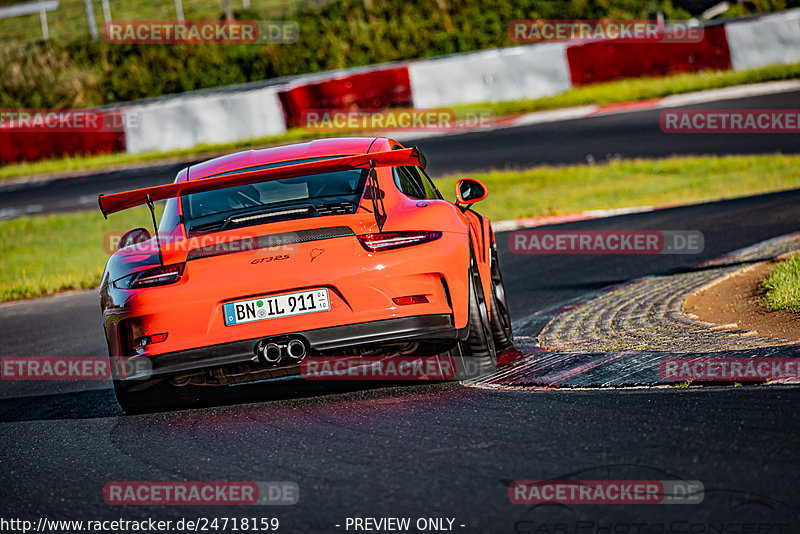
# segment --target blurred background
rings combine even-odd
[[[401,2],[393,0],[37,0],[27,2],[0,0],[0,107],[75,107],[98,106],[144,98],[320,71],[465,52],[513,45],[508,36],[508,22],[517,19],[637,19],[661,17],[672,20],[728,18],[783,10],[800,5],[800,0],[759,0],[744,2],[719,2],[715,0],[562,0],[416,0]],[[226,16],[241,20],[293,20],[298,22],[300,39],[295,45],[114,45],[103,41],[103,26],[109,20],[223,20]]]

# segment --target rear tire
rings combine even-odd
[[[115,395],[118,403],[126,414],[134,414],[143,413],[151,410],[154,408],[148,405],[142,392],[131,392],[118,380],[113,381]]]
[[[505,290],[497,256],[496,243],[492,242],[491,266],[492,298],[491,319],[492,333],[497,352],[501,352],[513,348],[513,338],[510,315],[507,303]]]
[[[138,414],[191,406],[201,399],[193,399],[190,395],[169,383],[169,379],[159,380],[143,389],[139,389],[139,386],[144,386],[148,381],[133,380],[129,383],[114,380],[114,389],[118,403],[127,414]]]
[[[469,272],[469,301],[468,316],[469,334],[467,339],[459,343],[457,347],[452,351],[455,364],[456,378],[460,380],[480,377],[495,371],[497,363],[497,355],[491,325],[478,271],[474,261],[471,256],[471,264]]]

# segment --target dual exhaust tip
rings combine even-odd
[[[305,358],[307,351],[305,343],[297,338],[291,339],[287,342],[270,342],[262,344],[259,351],[261,355],[267,363],[278,364],[284,357],[298,362]]]

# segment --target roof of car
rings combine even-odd
[[[391,149],[388,138],[362,137],[349,137],[314,140],[310,142],[274,147],[256,150],[248,150],[219,157],[189,167],[189,179],[193,180],[234,170],[270,163],[326,156],[339,156],[359,154]],[[182,171],[178,181],[184,181],[186,172]]]

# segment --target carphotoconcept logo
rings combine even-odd
[[[509,248],[512,253],[523,254],[698,254],[704,249],[704,238],[702,233],[698,231],[615,230],[519,230],[509,234]]]
[[[518,508],[524,515],[518,516],[512,526],[511,531],[526,534],[543,533],[622,534],[647,533],[676,534],[722,532],[787,532],[781,523],[758,520],[754,513],[767,511],[769,519],[777,520],[790,509],[788,504],[762,494],[719,486],[707,489],[701,481],[686,479],[660,468],[639,464],[610,464],[589,467],[543,480],[500,480],[511,503],[527,505]],[[665,521],[662,514],[634,514],[627,518],[607,516],[608,506],[629,509],[633,505],[688,505],[701,503],[717,508],[726,503],[725,516],[711,522],[703,522],[703,518],[673,517]]]
[[[659,117],[660,130],[667,133],[800,133],[800,110],[796,109],[675,109],[662,111]]]
[[[108,43],[117,44],[292,44],[297,42],[299,34],[299,24],[294,21],[256,21],[252,20],[234,21],[213,21],[140,20],[136,21],[108,21],[104,28],[104,38]]]
[[[578,19],[529,19],[527,20],[515,20],[510,23],[508,30],[510,40],[516,43],[568,42],[615,41],[620,40],[632,43],[698,43],[704,39],[704,27],[681,21],[660,22],[653,20],[600,20]]]
[[[299,487],[297,483],[289,481],[260,481],[256,482],[240,481],[194,481],[178,482],[156,481],[115,481],[106,483],[103,489],[103,497],[106,504],[113,505],[293,505],[299,501]]]

